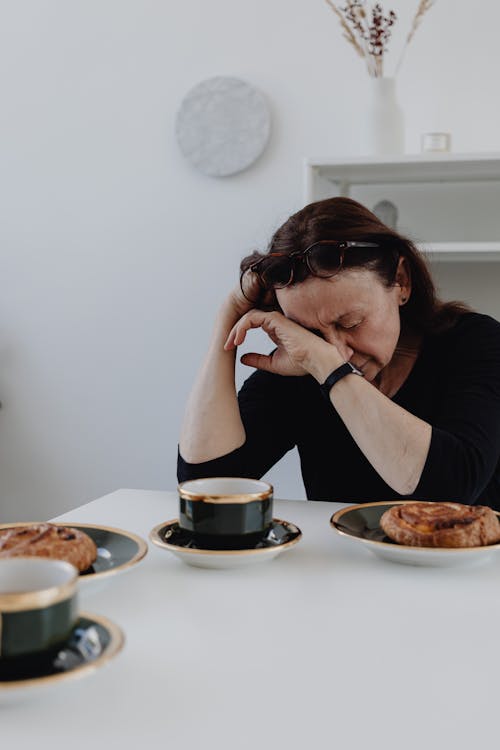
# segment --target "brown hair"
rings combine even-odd
[[[370,211],[359,203],[349,198],[336,197],[309,204],[289,218],[275,233],[266,252],[290,253],[304,250],[316,242],[329,239],[374,242],[380,244],[379,248],[349,248],[344,257],[343,268],[367,268],[375,273],[387,287],[394,285],[399,257],[405,257],[411,278],[412,291],[408,301],[400,310],[402,327],[421,334],[442,332],[453,326],[460,315],[470,310],[461,302],[443,302],[438,299],[434,282],[424,257],[411,241],[385,225]],[[305,263],[298,263],[294,269],[294,284],[302,281],[310,274]],[[265,254],[255,252],[242,260],[240,268],[242,273]],[[262,298],[256,301],[257,307],[264,301],[264,292]]]

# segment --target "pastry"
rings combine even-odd
[[[33,525],[18,526],[0,530],[0,559],[5,558],[24,556],[38,556],[64,560],[70,562],[81,572],[87,570],[97,558],[97,549],[93,540],[86,534],[76,529],[47,523],[38,523]]]
[[[385,511],[380,520],[380,526],[390,539],[404,545],[413,546],[454,548],[483,546],[500,542],[500,523],[498,517],[491,508],[483,506],[469,506],[452,502],[437,503],[420,501],[396,505]]]

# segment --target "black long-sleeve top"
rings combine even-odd
[[[414,493],[404,497],[425,500],[452,500],[469,504],[484,504],[500,510],[500,323],[488,316],[475,313],[465,313],[453,328],[441,334],[426,337],[419,355],[410,374],[392,400],[406,410],[432,425],[431,445],[422,474]],[[238,395],[241,416],[246,434],[246,442],[241,447],[224,456],[203,463],[191,464],[178,457],[178,481],[209,476],[235,476],[260,478],[287,452],[296,446],[300,456],[302,475],[308,500],[352,502],[385,501],[402,497],[385,483],[358,447],[332,405],[325,400],[316,381],[311,376],[285,377],[256,370],[245,382]]]

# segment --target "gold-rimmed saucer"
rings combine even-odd
[[[125,639],[122,630],[114,623],[105,617],[87,613],[81,613],[69,637],[56,655],[29,666],[17,666],[16,660],[12,660],[8,665],[0,659],[0,704],[17,700],[62,683],[92,674],[110,661],[122,650]]]
[[[393,562],[412,565],[436,567],[452,567],[485,562],[494,554],[500,550],[500,544],[495,544],[476,547],[448,548],[415,547],[399,544],[389,539],[380,526],[380,518],[384,512],[394,506],[416,501],[404,499],[403,501],[375,502],[349,506],[338,511],[331,517],[330,524],[336,532],[366,546],[372,552],[379,557]],[[500,520],[500,513],[496,512]]]
[[[270,528],[258,543],[250,547],[242,549],[205,549],[197,545],[190,532],[180,528],[178,518],[159,524],[150,531],[150,539],[156,546],[169,551],[185,563],[192,566],[217,569],[236,568],[267,561],[274,558],[297,543],[303,534],[295,524],[278,519],[273,520]]]
[[[147,555],[148,547],[146,541],[136,534],[122,529],[100,525],[67,521],[63,523],[54,521],[53,525],[74,528],[87,534],[94,542],[97,548],[97,558],[89,569],[80,574],[79,581],[84,592],[93,587],[97,582],[106,580],[110,577],[127,571]],[[0,531],[7,529],[28,526],[38,522],[18,522],[12,523],[0,524]]]

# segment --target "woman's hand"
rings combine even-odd
[[[232,327],[224,346],[224,350],[230,350],[242,344],[245,340],[247,331],[257,328],[264,330],[277,347],[271,354],[247,353],[241,359],[243,364],[280,375],[291,376],[312,375],[322,383],[329,373],[345,361],[336,346],[328,343],[320,337],[287,318],[281,313],[274,311],[250,310]]]

